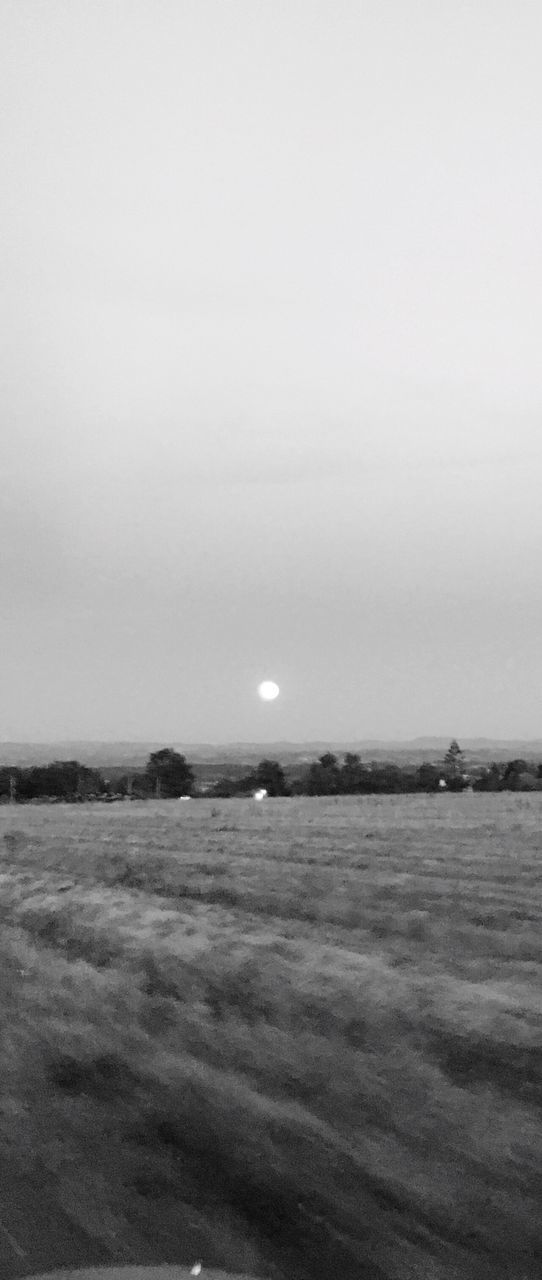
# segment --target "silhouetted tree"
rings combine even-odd
[[[364,772],[360,757],[357,753],[346,752],[340,774],[340,789],[343,794],[354,794],[358,793],[362,790]]]
[[[493,762],[489,768],[484,769],[481,775],[473,784],[473,789],[479,791],[484,791],[495,792],[501,789],[501,769],[497,763]]]
[[[310,766],[308,778],[308,794],[321,795],[337,794],[340,789],[340,770],[336,756],[331,753],[325,753],[319,760]]]
[[[444,758],[445,774],[447,781],[456,779],[461,776],[464,771],[464,767],[463,754],[456,740],[453,739]]]
[[[67,801],[83,800],[89,796],[104,793],[105,785],[100,772],[82,765],[76,761],[56,761],[48,765],[18,770],[17,787],[17,798],[22,801],[46,796]]]
[[[21,773],[21,769],[11,766],[0,767],[0,799],[4,801],[17,797],[17,790]]]
[[[165,798],[177,798],[183,794],[191,794],[194,783],[194,776],[193,771],[183,755],[170,748],[164,748],[150,755],[146,768],[146,776],[151,782],[154,788],[155,795]]]
[[[258,788],[265,788],[270,796],[283,796],[287,794],[287,789],[285,775],[283,769],[278,761],[267,759],[263,759],[258,765],[255,774],[255,781]]]
[[[439,790],[439,782],[442,775],[442,769],[435,766],[429,763],[423,763],[417,771],[416,779],[418,789],[431,792]]]
[[[519,790],[521,785],[520,780],[521,775],[528,772],[528,766],[526,761],[522,759],[515,759],[506,763],[502,779],[502,787],[506,790]]]

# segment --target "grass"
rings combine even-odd
[[[63,1204],[120,1262],[193,1262],[283,1280],[339,1275],[349,1280],[533,1280],[542,1273],[542,876],[542,796],[474,795],[242,801],[137,803],[115,806],[1,808],[0,813],[0,1151],[52,1181]]]

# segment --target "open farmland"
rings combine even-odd
[[[1,1082],[0,1153],[48,1184],[66,1210],[120,1262],[194,1262],[281,1279],[412,1280],[532,1280],[542,1275],[542,796],[469,794],[308,800],[164,802],[102,806],[4,806],[0,811]]]

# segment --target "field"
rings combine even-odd
[[[465,794],[405,797],[136,803],[107,806],[3,806],[0,810],[0,1153],[47,1180],[74,1219],[107,1245],[112,1261],[201,1263],[279,1280],[533,1280],[542,1274],[542,796]]]

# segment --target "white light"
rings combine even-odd
[[[280,693],[279,687],[274,681],[263,681],[258,687],[258,693],[261,699],[265,701],[274,700]]]

